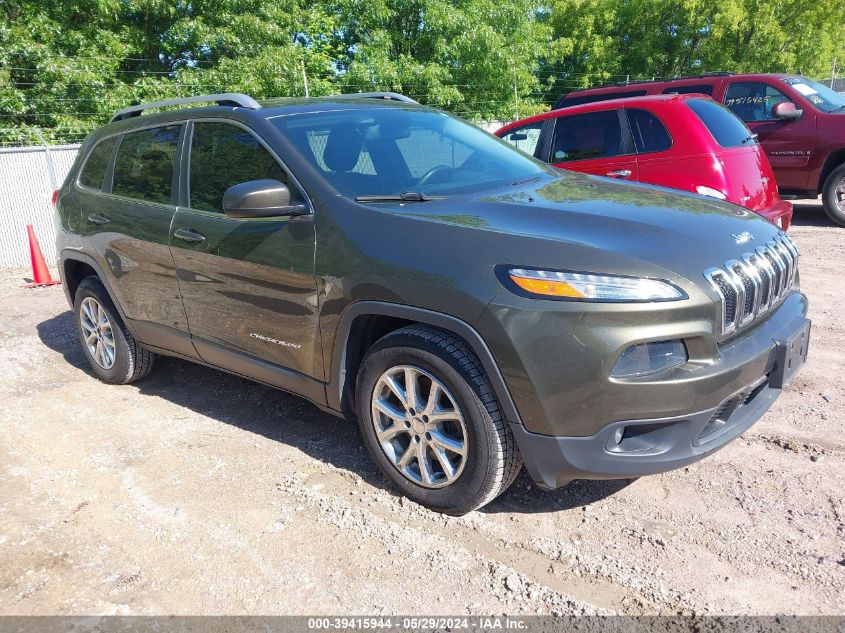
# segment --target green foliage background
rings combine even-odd
[[[681,75],[716,70],[756,72],[799,72],[817,78],[829,76],[833,57],[845,67],[845,0],[505,0],[57,0],[0,0],[0,143],[36,142],[31,128],[39,128],[51,142],[76,141],[118,109],[134,103],[170,97],[225,91],[242,91],[257,97],[304,95],[303,69],[311,95],[391,89],[473,119],[510,119],[548,108],[560,93],[609,81]]]

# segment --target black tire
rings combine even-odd
[[[836,189],[840,186],[845,184],[845,163],[832,171],[827,178],[822,189],[822,201],[824,209],[831,221],[840,226],[845,226],[845,209],[840,208],[841,204],[837,204],[837,194]]]
[[[91,276],[82,280],[74,296],[74,310],[76,327],[84,353],[92,369],[99,379],[110,384],[127,384],[146,377],[152,369],[156,355],[142,347],[134,338],[123,322],[108,293],[99,278]],[[82,325],[83,302],[86,298],[92,298],[103,308],[111,325],[111,332],[114,344],[114,358],[112,366],[106,368],[94,357],[86,343],[86,335]]]
[[[486,505],[511,485],[522,468],[522,459],[512,433],[479,360],[464,341],[445,331],[425,326],[408,326],[387,335],[374,344],[362,362],[356,385],[356,405],[359,424],[364,441],[375,463],[391,483],[410,499],[433,510],[453,515],[461,515]],[[430,488],[417,484],[402,474],[387,456],[376,435],[372,411],[372,397],[378,381],[385,372],[398,366],[411,366],[427,372],[443,384],[463,414],[467,435],[465,443],[468,448],[463,469],[453,482],[440,488]]]

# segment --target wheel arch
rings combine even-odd
[[[95,259],[85,253],[71,250],[63,250],[60,257],[59,269],[62,280],[66,298],[70,306],[73,307],[76,292],[81,281],[89,276],[96,276],[103,285],[124,324],[130,331],[135,338],[139,338],[136,333],[131,322],[125,315],[107,278],[102,269]]]
[[[469,324],[451,315],[412,306],[375,301],[360,301],[352,304],[341,314],[331,361],[330,379],[327,388],[328,407],[348,414],[354,411],[355,385],[360,364],[366,352],[379,338],[406,325],[417,324],[429,325],[449,332],[467,343],[482,363],[502,409],[510,422],[520,422],[515,405],[492,353],[480,334]]]
[[[817,191],[821,193],[828,177],[836,168],[844,164],[845,164],[845,147],[842,147],[830,153],[830,154],[827,158],[821,171]]]

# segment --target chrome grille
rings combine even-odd
[[[748,324],[771,309],[787,295],[793,284],[797,267],[798,251],[791,239],[781,231],[775,238],[764,245],[735,259],[727,260],[723,266],[704,270],[704,275],[720,298],[722,335],[727,335]]]

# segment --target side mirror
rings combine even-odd
[[[772,116],[779,119],[788,120],[795,120],[801,117],[803,111],[797,108],[793,102],[786,101],[775,104],[772,109]]]
[[[243,182],[229,187],[225,192],[223,198],[223,209],[226,215],[231,218],[253,218],[302,215],[309,213],[306,204],[291,204],[289,187],[277,180],[267,179]]]

